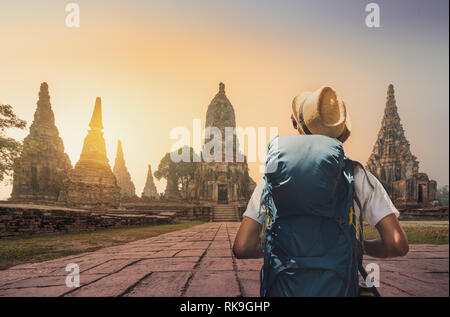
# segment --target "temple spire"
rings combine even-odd
[[[225,84],[222,82],[220,82],[219,85],[219,93],[225,94]]]
[[[143,191],[141,195],[142,198],[147,199],[157,199],[159,196],[157,192],[156,186],[155,186],[152,173],[151,166],[152,165],[148,164],[148,170],[146,182]]]
[[[116,161],[116,165],[118,161],[124,161],[124,156],[123,151],[122,144],[121,140],[118,140],[117,146]]]
[[[397,109],[395,97],[395,92],[394,87],[391,83],[388,87],[386,99],[386,111],[390,111],[394,113],[394,114],[397,113]],[[393,115],[391,114],[390,114],[388,115]]]
[[[96,100],[93,114],[91,120],[89,124],[89,127],[93,129],[103,130],[102,115],[102,107],[101,98],[97,96]]]
[[[48,84],[44,81],[40,86],[39,97],[37,103],[37,107],[36,111],[34,115],[34,121],[32,127],[29,129],[33,129],[35,125],[42,125],[48,128],[53,129],[54,123],[55,125],[54,115],[53,111],[51,107],[49,91]]]
[[[404,130],[399,116],[394,93],[394,88],[391,83],[388,88],[385,108],[380,130],[371,155],[367,164],[369,170],[379,178],[389,193],[394,189],[392,183],[401,179],[406,179],[418,172],[419,163],[411,152],[409,143],[405,136]]]
[[[394,94],[394,88],[393,84],[389,84],[388,88],[388,92],[387,93],[388,97],[392,96],[393,98]]]
[[[44,100],[49,100],[50,97],[49,94],[48,84],[46,82],[42,82],[40,86],[39,96],[39,100],[46,99]]]
[[[102,131],[103,127],[102,120],[102,108],[101,99],[97,97],[92,117],[88,127],[92,128],[89,130],[84,142],[81,155],[80,160],[88,159],[89,160],[94,160],[106,166],[110,169],[106,152],[106,146]]]
[[[122,189],[120,190],[122,198],[132,198],[136,196],[135,191],[135,186],[131,179],[131,176],[127,168],[122,147],[122,143],[119,139],[117,145],[117,150],[113,172],[116,178],[118,186]]]

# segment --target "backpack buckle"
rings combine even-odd
[[[271,230],[272,225],[270,215],[270,211],[268,207],[266,210],[266,217],[267,223],[266,228],[269,230]]]

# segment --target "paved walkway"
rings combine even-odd
[[[207,223],[192,228],[101,250],[39,263],[20,265],[0,272],[0,296],[221,296],[230,297],[259,295],[259,270],[262,260],[237,260],[232,256],[231,247],[240,223]],[[381,269],[381,282],[380,293],[384,296],[449,296],[449,245],[440,246],[428,245],[412,245],[410,252],[406,257],[390,260],[366,259],[366,263],[375,262],[379,264]],[[68,263],[78,263],[81,272],[79,288],[68,288],[65,284],[67,273],[65,269]]]

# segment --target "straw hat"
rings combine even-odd
[[[302,92],[292,100],[292,114],[298,126],[307,134],[319,134],[329,136],[343,142],[350,136],[351,130],[351,123],[349,114],[347,113],[345,104],[333,88],[324,86],[313,92]]]

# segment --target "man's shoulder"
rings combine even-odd
[[[354,171],[355,185],[359,180],[361,183],[365,181],[366,176],[372,184],[372,185],[376,186],[377,181],[374,184],[374,180],[377,180],[376,177],[368,170],[364,167],[359,165],[356,165],[354,169]]]

